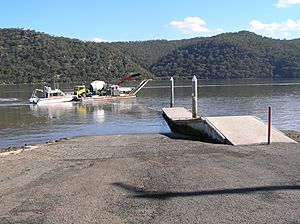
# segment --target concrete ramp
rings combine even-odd
[[[233,145],[239,145],[258,144],[267,143],[267,125],[260,120],[256,117],[252,116],[221,116],[219,117],[205,117],[205,120],[213,127],[224,135],[229,142]],[[281,132],[274,128],[272,128],[271,133],[271,142],[292,143],[297,143],[285,135]]]
[[[183,120],[192,119],[192,113],[185,108],[183,107],[175,107],[171,108],[164,108],[162,109],[164,114],[172,120],[174,121],[179,120]]]
[[[172,131],[183,134],[196,136],[203,140],[207,141],[216,142],[234,145],[267,144],[267,125],[255,116],[229,116],[207,117],[202,117],[192,118],[192,113],[183,107],[175,107],[173,108],[163,108],[163,115],[169,126]],[[271,132],[271,142],[290,143],[297,143],[288,137],[283,133],[272,127]]]

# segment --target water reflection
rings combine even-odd
[[[39,105],[34,105],[30,104],[30,110],[31,110],[33,115],[37,117],[45,116],[49,118],[50,120],[55,119],[60,119],[63,115],[65,113],[72,110],[73,108],[73,103],[69,102],[64,102],[66,103],[49,104]]]
[[[134,115],[134,111],[138,111],[141,110],[141,105],[138,105],[135,98],[131,99],[124,99],[102,100],[88,100],[81,102],[69,102],[53,104],[39,105],[29,105],[32,115],[36,117],[47,117],[47,119],[53,121],[58,122],[62,119],[64,123],[80,123],[88,121],[100,123],[105,121],[105,113],[113,114],[117,115],[122,113],[130,115]]]

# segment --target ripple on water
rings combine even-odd
[[[18,101],[18,99],[16,98],[0,98],[0,102],[11,102]]]

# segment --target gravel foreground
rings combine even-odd
[[[145,135],[129,135],[86,137],[76,138],[45,145],[39,145],[31,148],[0,153],[0,223],[300,223],[300,144],[280,144],[245,146],[236,147],[227,145],[205,143],[181,138],[175,135],[147,134]]]

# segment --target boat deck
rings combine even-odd
[[[261,120],[254,116],[229,116],[207,117],[202,117],[199,119],[192,118],[192,113],[186,109],[182,107],[176,107],[172,108],[163,108],[163,112],[168,119],[175,123],[179,121],[182,123],[183,121],[187,121],[186,125],[196,129],[198,125],[192,124],[198,122],[202,122],[209,127],[208,128],[204,128],[200,131],[204,132],[209,129],[211,133],[211,130],[217,134],[220,135],[229,143],[233,145],[242,145],[259,144],[263,144],[267,142],[267,132],[268,126]],[[271,142],[290,143],[297,143],[288,137],[283,133],[272,127],[271,132]],[[202,127],[199,124],[198,127]],[[187,135],[190,133],[186,133]]]

